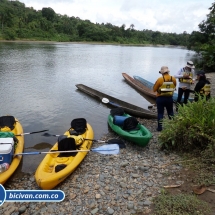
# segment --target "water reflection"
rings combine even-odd
[[[25,147],[25,149],[34,149],[39,150],[46,149],[50,149],[54,146],[52,144],[44,142],[40,142],[42,143],[38,143],[32,147]]]

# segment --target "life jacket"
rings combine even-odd
[[[171,80],[169,81],[165,81],[164,76],[163,77],[164,81],[162,85],[158,90],[158,93],[162,96],[173,96],[174,90],[175,90],[175,86],[173,82],[172,81],[172,77],[171,75]]]
[[[192,79],[188,78],[179,78],[179,82],[184,83],[190,83],[188,84],[192,83],[193,73],[186,70],[185,69],[185,68],[182,69],[183,73],[181,74],[185,75],[189,75],[191,78]]]
[[[201,88],[200,93],[202,95],[208,96],[210,94],[211,88],[210,84],[205,84],[203,88]]]

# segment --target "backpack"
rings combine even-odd
[[[139,122],[138,121],[135,117],[128,117],[128,118],[124,120],[123,126],[123,130],[129,131],[133,130],[137,130],[137,126]]]

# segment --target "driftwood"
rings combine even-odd
[[[183,184],[179,184],[177,185],[172,185],[162,186],[165,188],[176,188],[181,186]]]

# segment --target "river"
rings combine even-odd
[[[50,134],[63,134],[70,126],[71,120],[75,118],[85,118],[94,130],[95,139],[99,139],[108,132],[107,117],[110,111],[108,107],[102,103],[77,90],[75,84],[83,84],[125,101],[147,109],[150,102],[125,82],[122,73],[124,72],[131,76],[137,75],[154,82],[159,76],[158,72],[163,65],[168,66],[173,76],[181,67],[185,66],[188,60],[192,60],[194,53],[185,49],[178,47],[158,47],[136,46],[107,45],[95,44],[63,43],[23,42],[0,42],[0,80],[1,100],[0,115],[12,115],[19,119],[25,132],[32,132],[47,129]],[[45,137],[40,134],[25,135],[25,151],[48,151],[51,146],[57,141],[56,137]],[[19,169],[23,172],[34,172],[42,159],[43,155],[32,155],[30,156],[25,156]]]

